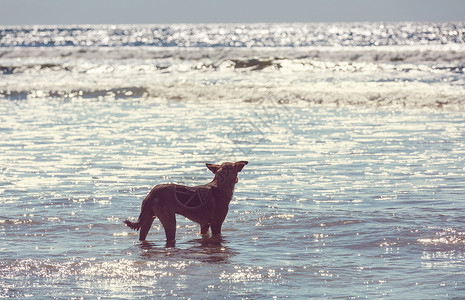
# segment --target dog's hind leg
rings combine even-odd
[[[156,216],[154,209],[149,205],[145,204],[147,205],[144,205],[141,213],[139,217],[140,231],[139,239],[140,241],[144,241],[145,240],[148,233]]]
[[[176,230],[176,220],[175,213],[170,211],[166,211],[167,212],[160,213],[159,211],[157,216],[162,224],[164,228],[167,242],[174,242],[175,238]]]
[[[151,228],[153,222],[155,218],[154,216],[143,218],[145,219],[141,221],[140,233],[139,238],[140,241],[144,241],[145,240],[148,233]]]
[[[155,189],[152,190],[144,199],[142,203],[141,210],[139,217],[137,222],[132,222],[126,219],[124,222],[127,226],[134,230],[140,230],[140,236],[139,238],[141,241],[145,239],[150,229],[154,219],[156,217],[155,212],[153,209],[153,203],[155,192],[154,194]]]

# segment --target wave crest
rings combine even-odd
[[[277,87],[216,85],[177,84],[144,86],[132,86],[116,88],[62,90],[39,90],[23,91],[19,90],[11,91],[0,90],[0,98],[14,100],[37,99],[77,100],[96,99],[116,100],[127,99],[174,101],[236,101],[253,103],[263,101],[273,101],[278,104],[312,105],[349,106],[408,108],[437,108],[456,111],[465,111],[464,93],[463,89],[449,90],[443,90],[425,85],[414,88],[407,86],[401,88],[386,84],[382,86],[378,85],[367,85],[363,88],[356,85],[348,86],[342,88],[326,83],[320,83],[314,85]]]

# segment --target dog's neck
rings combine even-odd
[[[217,188],[224,194],[227,199],[228,202],[232,200],[233,193],[234,191],[235,183],[227,182],[219,182],[215,176],[215,179],[207,185]]]

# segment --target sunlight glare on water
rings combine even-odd
[[[212,298],[230,295],[239,297],[296,296],[384,296],[411,292],[419,296],[460,294],[461,277],[450,278],[451,273],[460,274],[464,245],[463,232],[460,228],[463,163],[463,114],[424,111],[397,112],[298,106],[238,103],[232,105],[164,102],[160,101],[90,101],[55,102],[46,100],[31,100],[24,102],[3,101],[2,123],[4,127],[1,158],[2,164],[2,283],[4,296],[51,295],[111,296],[126,298],[150,295],[192,297],[202,294]],[[164,182],[174,182],[192,185],[204,183],[212,178],[203,164],[229,157],[232,161],[247,158],[251,162],[241,174],[221,241],[200,239],[197,225],[178,217],[178,241],[175,248],[164,248],[164,231],[157,220],[149,236],[149,243],[138,244],[137,233],[124,228],[121,220],[137,216],[141,201],[152,185]],[[267,127],[257,121],[250,127],[251,116],[263,115],[267,110]],[[167,116],[187,117],[182,122],[166,123]],[[418,270],[414,277],[406,274]]]
[[[129,299],[150,298],[211,299],[329,298],[460,299],[465,293],[465,230],[463,224],[464,199],[465,143],[463,23],[266,24],[34,26],[0,27],[0,298],[104,298]],[[242,170],[220,237],[201,237],[198,225],[182,217],[177,218],[176,245],[166,245],[163,227],[156,219],[145,242],[138,242],[139,235],[122,224],[125,219],[136,220],[143,200],[152,187],[165,182],[193,186],[207,183],[214,177],[204,164],[248,160],[249,164]]]

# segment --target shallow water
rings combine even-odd
[[[106,297],[130,299],[144,297],[213,298],[231,297],[244,298],[309,298],[461,298],[464,294],[465,230],[463,226],[465,115],[461,113],[421,110],[394,111],[357,108],[279,104],[271,101],[223,103],[219,102],[201,103],[148,100],[98,100],[52,101],[46,98],[21,101],[1,100],[1,134],[0,283],[0,294],[5,297]],[[171,182],[193,185],[207,183],[212,177],[203,163],[247,159],[249,163],[240,175],[221,240],[199,237],[199,226],[179,216],[176,247],[165,247],[164,231],[156,220],[146,243],[139,243],[137,234],[124,226],[123,219],[137,217],[142,199],[154,184]]]
[[[129,25],[0,27],[0,297],[27,298],[110,298],[121,299],[154,298],[208,299],[229,298],[327,298],[456,299],[465,296],[465,230],[464,226],[465,120],[465,24],[444,23]],[[163,229],[156,220],[146,243],[139,243],[137,233],[124,226],[123,220],[138,217],[141,201],[154,185],[164,183],[195,185],[208,183],[213,177],[204,164],[243,160],[250,161],[240,174],[221,239],[201,238],[198,225],[178,216],[177,241],[174,247],[166,247]]]

